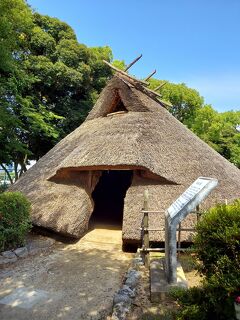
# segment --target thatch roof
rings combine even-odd
[[[83,124],[60,142],[41,159],[14,185],[12,189],[24,192],[33,204],[33,223],[72,236],[79,237],[88,229],[88,221],[93,210],[93,203],[91,194],[101,174],[101,170],[116,169],[134,169],[134,176],[132,184],[127,193],[125,200],[123,224],[123,240],[139,240],[142,216],[140,212],[143,200],[143,192],[145,188],[149,188],[151,209],[164,211],[198,176],[207,176],[219,179],[219,185],[205,204],[209,206],[224,199],[240,198],[240,170],[230,163],[196,136],[170,114],[156,98],[144,88],[117,74],[108,84],[101,94],[96,104]],[[151,216],[151,225],[163,227],[163,213],[161,217]],[[163,240],[162,234],[154,234],[152,240]],[[189,226],[194,221],[191,217],[185,221]],[[185,234],[187,240],[190,234]]]

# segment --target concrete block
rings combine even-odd
[[[167,294],[171,288],[176,287],[180,287],[187,288],[188,286],[186,278],[180,263],[177,264],[177,282],[172,284],[168,284],[166,276],[165,271],[164,265],[165,266],[164,260],[165,259],[161,258],[159,259],[155,259],[151,261],[150,266],[150,285],[151,301],[153,302],[157,302],[164,301],[166,298]]]

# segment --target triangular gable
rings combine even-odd
[[[95,118],[104,117],[111,113],[123,111],[124,112],[147,112],[151,111],[142,100],[141,100],[137,91],[131,84],[116,76],[110,80],[108,84],[102,92],[97,102],[93,108],[90,112],[86,120],[91,120]]]

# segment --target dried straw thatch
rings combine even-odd
[[[101,175],[102,170],[133,170],[133,181],[125,196],[123,222],[123,241],[139,241],[142,216],[143,190],[148,188],[150,196],[150,209],[162,211],[162,214],[150,214],[150,227],[164,227],[164,211],[198,176],[207,176],[219,179],[219,185],[203,205],[207,207],[227,199],[240,198],[240,170],[230,163],[202,141],[171,115],[155,98],[153,94],[136,82],[118,74],[111,79],[84,123],[61,141],[32,167],[11,189],[23,191],[33,204],[33,211],[32,215],[33,223],[73,237],[81,237],[88,228],[88,224],[94,205],[91,195]],[[156,241],[165,239],[162,231],[151,235],[151,240]],[[195,216],[189,216],[185,222],[185,226],[192,227],[195,222]],[[190,241],[191,233],[185,232],[184,239]]]

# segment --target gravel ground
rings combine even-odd
[[[121,230],[115,230],[98,228],[93,230],[87,234],[79,241],[73,244],[64,244],[58,242],[47,252],[25,258],[12,265],[6,267],[0,271],[0,320],[45,320],[65,319],[69,320],[82,319],[87,320],[106,319],[107,315],[111,312],[113,295],[119,288],[121,284],[123,276],[129,265],[132,254],[122,252],[121,247],[122,242],[121,235]]]

